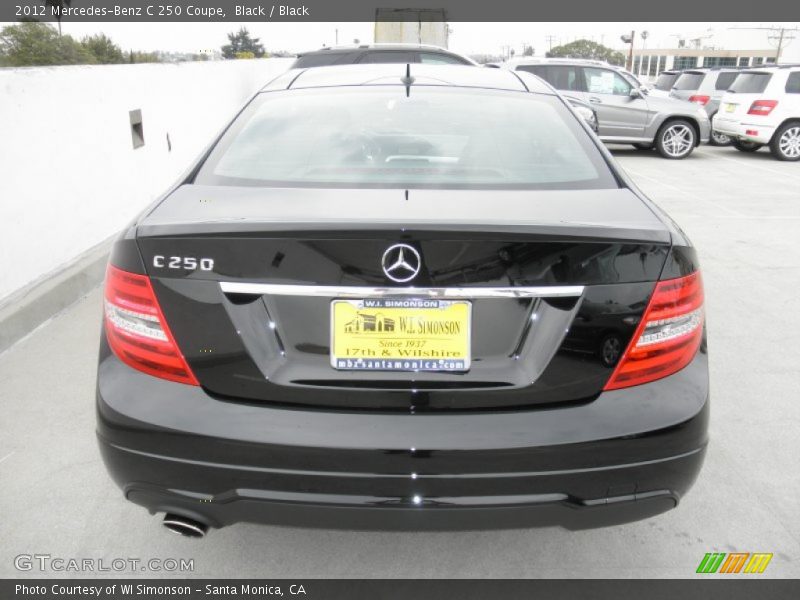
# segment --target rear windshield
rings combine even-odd
[[[348,64],[356,62],[359,56],[357,53],[315,53],[299,56],[293,64],[291,68],[308,68],[322,66],[327,66],[341,64]]]
[[[766,88],[771,78],[771,73],[752,73],[747,72],[740,73],[728,91],[736,93],[762,93]]]
[[[670,91],[675,81],[679,75],[678,73],[661,73],[658,77],[654,85],[656,89],[664,91]]]
[[[677,79],[673,85],[673,89],[680,90],[698,90],[705,76],[705,73],[682,73]]]
[[[739,74],[738,72],[723,72],[725,73],[720,73],[715,84],[715,90],[726,90],[730,88],[731,84],[735,81]]]
[[[356,88],[318,89],[263,93],[256,97],[218,142],[194,182],[209,185],[348,187],[430,187],[492,189],[577,189],[617,187],[617,183],[602,155],[573,113],[556,97],[529,93],[417,85],[411,87],[408,96],[404,85],[375,86]]]

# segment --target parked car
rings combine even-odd
[[[464,65],[478,66],[476,62],[469,58],[437,46],[410,44],[364,44],[360,45],[328,47],[317,50],[299,53],[291,68],[300,68],[352,64],[401,63],[410,63]]]
[[[177,185],[141,214],[113,245],[107,273],[96,392],[98,440],[105,464],[127,500],[166,515],[164,525],[184,535],[203,536],[208,529],[243,521],[357,528],[491,528],[555,524],[578,529],[642,519],[672,509],[682,500],[700,471],[708,439],[709,395],[702,284],[696,251],[676,224],[640,192],[560,95],[529,73],[445,66],[384,64],[289,70],[257,93]]]
[[[767,144],[773,156],[779,160],[788,161],[800,161],[800,66],[793,65],[746,70],[741,73],[721,99],[720,108],[714,118],[714,130],[730,137],[735,148],[743,152],[753,152]]]
[[[650,92],[650,95],[656,97],[669,97],[670,92],[675,82],[682,73],[680,70],[665,70],[659,74]]]
[[[599,123],[596,111],[591,105],[575,98],[567,97],[565,99],[572,107],[575,111],[587,124],[596,134],[599,133]]]
[[[721,99],[726,91],[733,83],[742,70],[734,68],[700,68],[685,70],[676,80],[670,92],[671,97],[681,100],[685,100],[703,106],[710,119],[716,114],[719,108]],[[724,146],[730,145],[731,141],[729,137],[719,132],[715,132],[712,128],[710,141],[711,145]]]
[[[611,143],[630,143],[642,149],[656,148],[663,158],[680,159],[689,156],[696,146],[709,140],[710,122],[706,113],[702,108],[670,98],[651,97],[646,91],[635,86],[629,78],[613,67],[577,60],[544,61],[539,59],[533,62],[521,61],[510,63],[508,67],[518,71],[526,71],[541,77],[566,96],[575,97],[591,104],[597,112],[600,140]]]

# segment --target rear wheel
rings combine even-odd
[[[791,122],[780,127],[773,137],[770,143],[770,149],[773,156],[779,160],[786,161],[796,161],[800,160],[800,122]]]
[[[664,124],[656,137],[656,148],[661,156],[668,159],[682,159],[688,156],[693,150],[695,146],[696,136],[694,128],[688,121],[682,120],[674,120]]]
[[[653,146],[653,144],[647,143],[635,143],[633,144],[632,144],[635,148],[639,150],[646,151],[652,150]]]
[[[758,143],[740,140],[734,139],[731,144],[738,150],[744,152],[754,152],[761,148],[764,144],[758,144]]]

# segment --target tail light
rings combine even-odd
[[[696,103],[700,105],[704,106],[710,101],[710,96],[706,95],[693,95],[689,97],[689,102]]]
[[[778,102],[777,100],[757,100],[753,102],[748,111],[748,115],[759,115],[764,116],[769,115],[776,106],[777,106]]]
[[[109,264],[105,285],[105,327],[109,345],[118,358],[130,366],[151,375],[177,382],[193,385],[199,385],[173,338],[153,291],[149,277],[124,271]]]
[[[659,379],[679,371],[693,359],[702,341],[704,316],[703,311],[704,296],[700,274],[696,272],[688,276],[659,282],[656,287],[640,323],[629,345],[604,389],[611,390],[638,385]]]

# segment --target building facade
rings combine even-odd
[[[737,66],[743,67],[774,63],[776,53],[775,49],[759,50],[729,50],[685,48],[663,49],[634,49],[633,58],[632,72],[643,78],[656,78],[663,70],[681,70],[702,67],[714,67]]]

